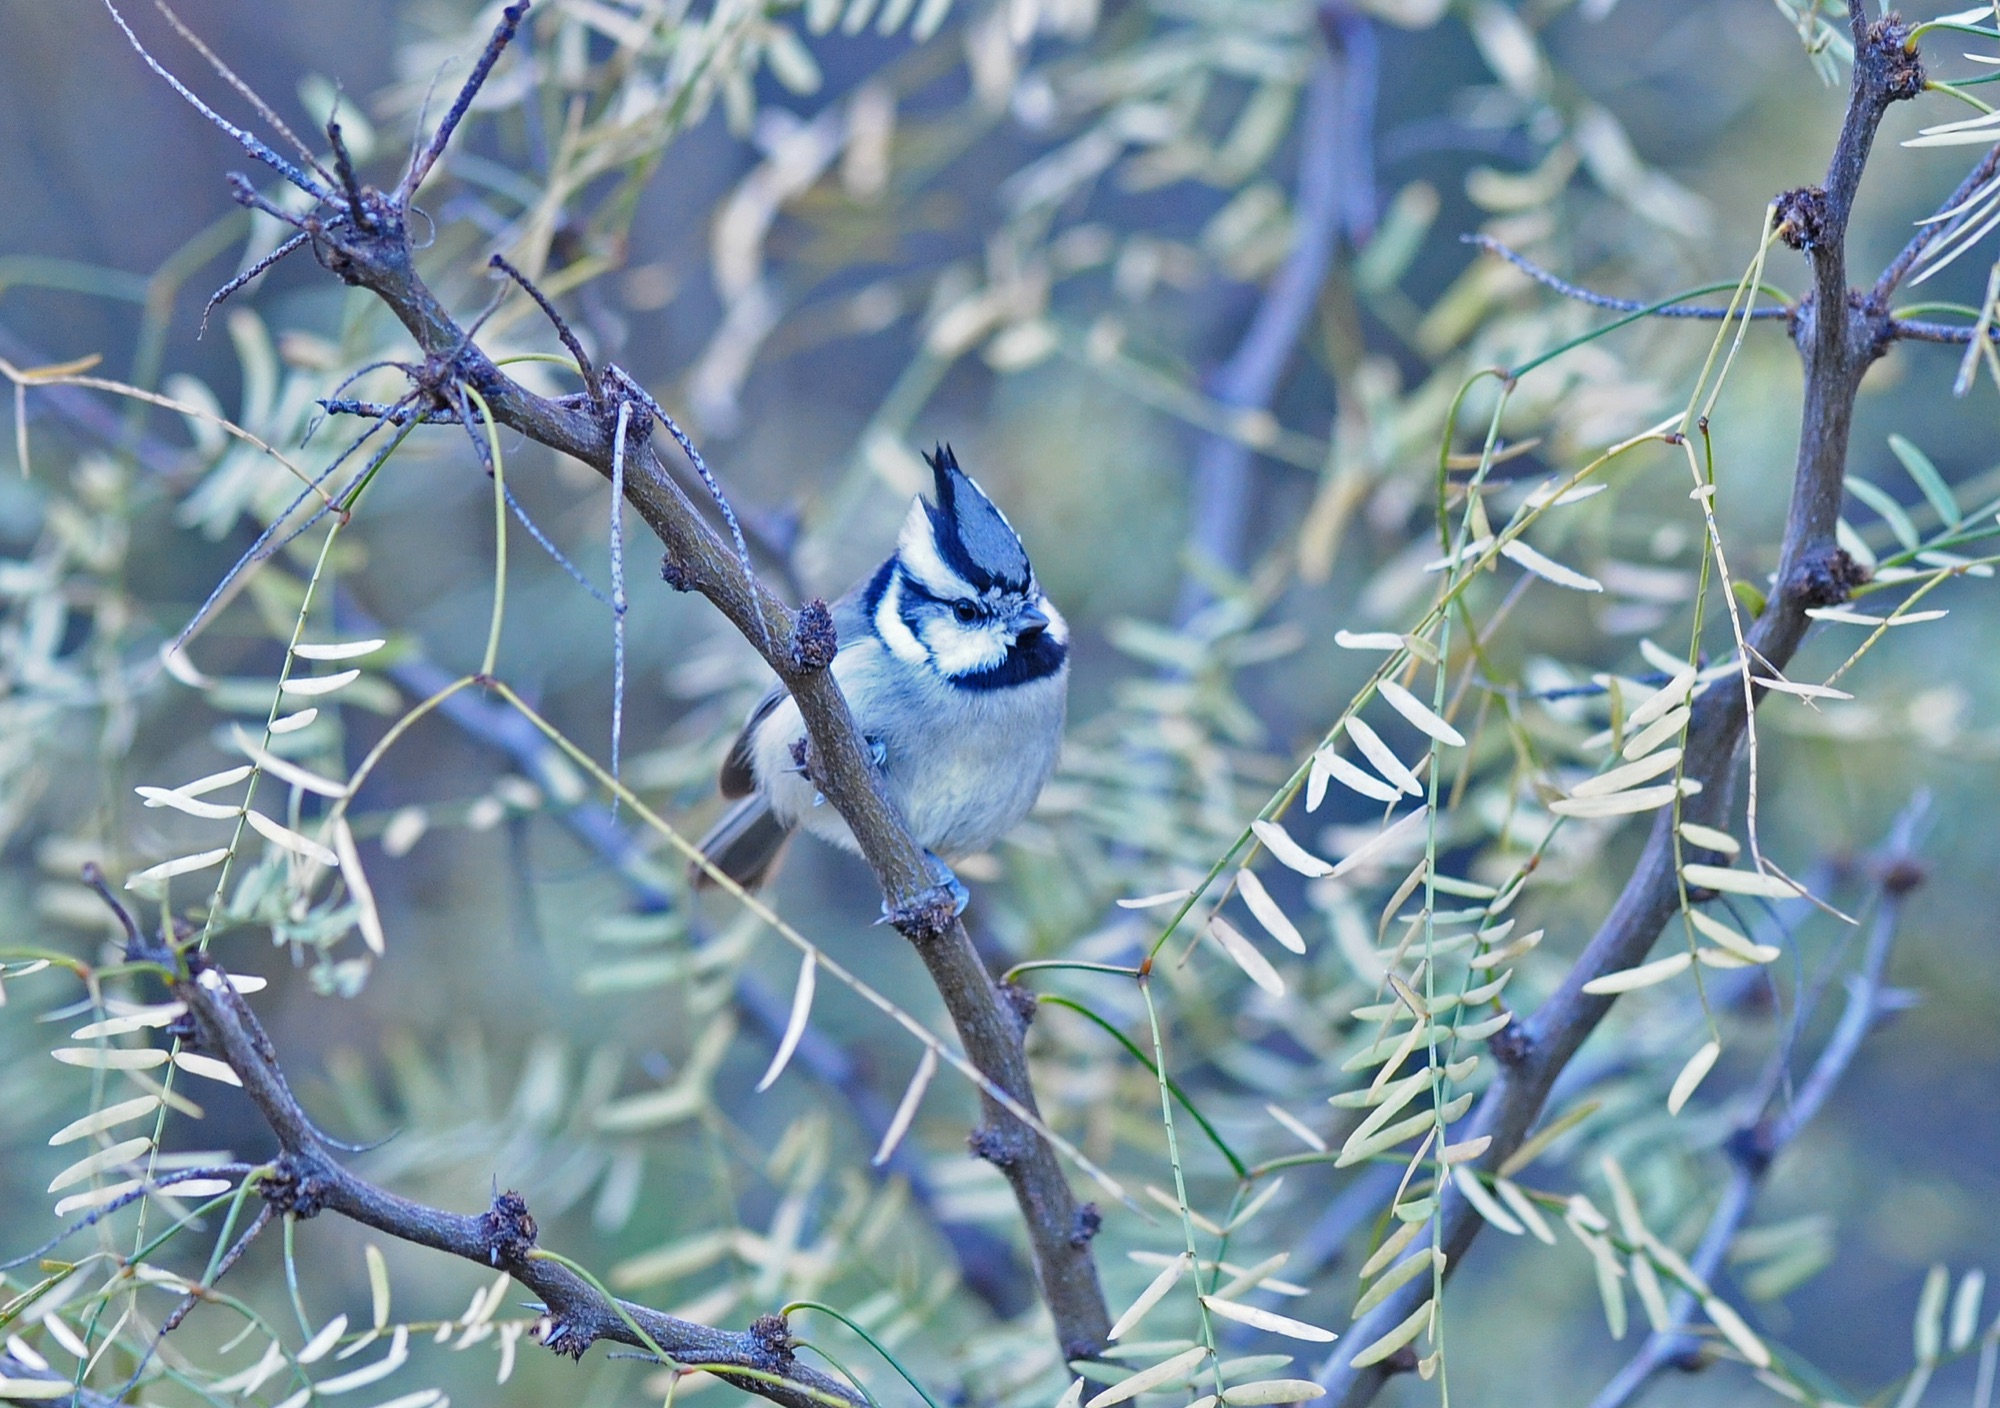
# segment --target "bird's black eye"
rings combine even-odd
[[[953,609],[956,620],[962,624],[971,624],[979,618],[979,610],[973,603],[965,601],[959,601],[953,604]]]

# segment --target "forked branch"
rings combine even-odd
[[[266,1211],[304,1218],[332,1212],[400,1240],[504,1270],[538,1297],[546,1311],[535,1337],[548,1348],[578,1358],[599,1339],[630,1345],[684,1370],[707,1370],[744,1390],[787,1408],[865,1408],[864,1396],[845,1383],[795,1361],[782,1317],[763,1316],[747,1331],[727,1332],[609,1297],[570,1267],[538,1252],[536,1223],[519,1194],[500,1192],[482,1215],[460,1214],[414,1202],[360,1179],[340,1164],[289,1088],[268,1038],[221,966],[197,948],[179,951],[128,921],[128,959],[159,967],[172,997],[188,1009],[182,1047],[226,1062],[280,1147],[277,1157],[253,1175]]]

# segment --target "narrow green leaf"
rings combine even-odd
[[[1920,537],[1911,519],[1895,498],[1874,484],[1857,477],[1850,477],[1846,483],[1846,488],[1882,518],[1903,548],[1913,551],[1919,547]]]
[[[1954,496],[1935,465],[1921,449],[1901,435],[1892,434],[1887,438],[1890,447],[1944,524],[1955,529],[1962,524],[1963,518]]]

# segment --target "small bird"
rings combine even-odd
[[[1017,532],[943,444],[924,458],[934,474],[936,503],[914,500],[892,556],[831,608],[839,642],[831,668],[895,803],[919,844],[928,850],[962,911],[967,894],[943,860],[985,850],[1027,814],[1055,767],[1065,718],[1068,676],[1068,632],[1065,620],[1041,590]],[[851,852],[860,849],[843,818],[823,800],[801,764],[805,727],[795,701],[779,686],[758,703],[724,762],[719,778],[722,796],[739,799],[700,843],[701,854],[737,883],[753,888],[767,879],[794,829],[802,828]]]

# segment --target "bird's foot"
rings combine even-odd
[[[928,850],[925,855],[933,878],[932,886],[905,903],[895,904],[885,901],[879,923],[889,924],[911,938],[933,937],[942,933],[964,912],[969,903],[969,891],[947,864]]]

